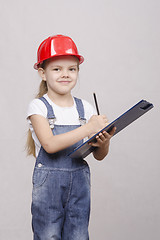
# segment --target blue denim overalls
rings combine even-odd
[[[53,154],[49,154],[41,147],[39,154],[37,158],[33,174],[32,210],[32,225],[34,236],[34,240],[89,240],[88,231],[88,226],[90,210],[90,171],[87,162],[82,159],[71,159],[68,155],[74,148],[82,142],[82,140],[76,144],[68,148]],[[53,134],[55,135],[71,131],[80,126],[80,125],[54,125],[55,117],[54,112],[52,107],[45,98],[42,97],[41,99],[47,107],[48,113],[47,117],[51,128],[53,128]],[[81,125],[84,120],[84,110],[82,102],[80,99],[74,98],[75,100],[78,113]]]

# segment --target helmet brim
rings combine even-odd
[[[54,58],[54,57],[65,56],[74,56],[78,58],[79,60],[79,64],[82,64],[84,61],[84,57],[80,55],[78,55],[72,54],[74,55],[70,54],[64,54],[66,55],[63,54],[61,55],[57,54],[59,55],[54,55],[53,57],[44,59],[42,61],[35,63],[33,67],[34,67],[34,69],[38,70],[40,68],[40,64],[44,63],[42,62],[48,59]]]

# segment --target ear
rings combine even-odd
[[[46,81],[45,70],[42,68],[38,68],[38,72],[42,80]]]

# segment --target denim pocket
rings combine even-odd
[[[87,182],[88,185],[89,183],[89,187],[91,185],[90,176],[90,172],[89,168],[85,168],[84,170],[83,168],[83,171],[85,178]]]
[[[47,178],[49,171],[47,170],[36,168],[35,168],[33,173],[32,182],[34,187],[37,188],[43,185],[45,182]]]

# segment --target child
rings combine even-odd
[[[71,38],[63,35],[56,35],[48,38],[41,43],[38,49],[37,56],[37,63],[33,66],[38,72],[42,80],[40,87],[40,91],[36,98],[29,105],[27,117],[30,124],[30,128],[28,138],[28,154],[32,154],[36,157],[36,161],[33,176],[32,211],[32,225],[34,236],[34,240],[85,240],[89,239],[88,232],[88,226],[90,210],[90,174],[89,167],[86,161],[81,158],[77,159],[71,159],[68,155],[75,147],[82,143],[83,139],[94,134],[99,131],[107,125],[107,120],[105,116],[101,115],[97,116],[93,107],[87,101],[78,99],[71,96],[71,91],[76,84],[79,70],[79,66],[85,59],[78,54],[77,47]],[[90,145],[97,147],[93,153],[94,157],[98,160],[102,160],[108,153],[110,139],[114,133],[115,129],[109,134],[105,131],[97,136],[97,142]]]

